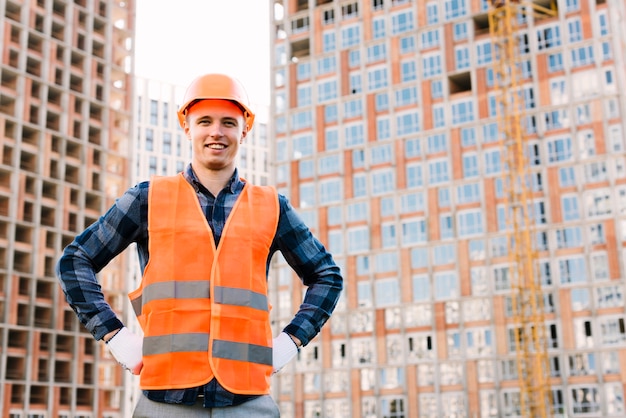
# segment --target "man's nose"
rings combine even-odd
[[[211,124],[210,129],[210,136],[214,137],[218,137],[222,136],[222,129],[223,127],[221,123],[219,122],[215,122]]]

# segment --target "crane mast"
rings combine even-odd
[[[555,9],[532,2],[505,0],[492,0],[488,15],[493,51],[494,84],[496,89],[497,115],[502,157],[502,181],[504,208],[505,213],[511,294],[517,373],[520,386],[519,413],[522,417],[543,418],[551,416],[551,389],[549,383],[550,373],[544,313],[544,301],[538,269],[534,220],[533,183],[527,155],[527,135],[525,126],[528,122],[523,94],[522,61],[519,38],[530,18],[556,16]]]

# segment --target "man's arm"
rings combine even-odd
[[[280,208],[280,215],[278,229],[272,249],[280,250],[288,263],[300,277],[304,285],[308,287],[303,302],[291,322],[285,327],[284,332],[293,337],[297,346],[305,346],[317,335],[334,310],[343,287],[343,280],[340,270],[329,253],[304,223],[284,196],[279,196]]]
[[[97,273],[103,268],[132,242],[136,242],[141,235],[141,212],[143,188],[147,194],[147,185],[140,185],[129,190],[101,217],[75,238],[65,249],[56,266],[56,272],[68,303],[76,313],[80,321],[93,336],[99,340],[124,326],[104,298],[101,287],[97,279]]]

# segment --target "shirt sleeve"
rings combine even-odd
[[[284,331],[298,338],[306,346],[319,332],[334,310],[343,288],[343,280],[340,269],[322,243],[313,235],[308,227],[302,220],[285,197],[279,194],[280,212],[277,234],[274,240],[273,249],[281,252],[287,262],[300,278],[304,285],[308,287],[302,304],[291,322],[285,327]]]
[[[107,264],[128,247],[131,243],[136,242],[147,236],[146,228],[148,183],[144,182],[126,191],[107,212],[74,239],[64,250],[56,266],[56,272],[68,303],[76,313],[80,321],[97,340],[102,339],[107,333],[124,326],[106,301],[96,276]]]

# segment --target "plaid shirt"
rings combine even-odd
[[[96,274],[131,244],[136,244],[141,270],[144,270],[149,258],[148,249],[148,196],[149,182],[145,181],[127,190],[103,216],[79,235],[65,249],[57,265],[57,273],[68,302],[75,311],[80,321],[98,341],[108,333],[123,326],[104,298],[97,280]],[[284,331],[298,338],[305,345],[316,336],[334,309],[341,292],[343,280],[339,268],[324,247],[313,235],[284,196],[279,195],[280,212],[278,226],[267,261],[267,270],[274,252],[279,251],[308,288],[299,310]],[[199,182],[190,164],[183,173],[188,182],[194,187],[201,207],[212,230],[217,245],[219,241],[226,221],[244,185],[236,170],[227,186],[215,197]],[[223,388],[214,380],[201,387],[178,390],[143,391],[147,397],[155,401],[190,404],[195,403],[199,391],[204,390],[204,407],[220,407],[240,404],[251,398],[250,396],[233,394]]]

